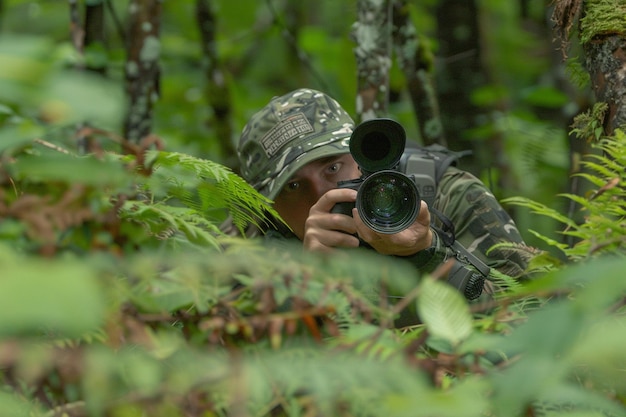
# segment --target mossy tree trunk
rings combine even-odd
[[[408,2],[404,0],[377,1],[373,0],[359,0],[357,4],[357,21],[353,27],[352,36],[356,43],[355,52],[357,67],[357,100],[356,104],[357,122],[377,117],[384,117],[388,114],[390,90],[389,75],[393,61],[392,57],[395,50],[397,62],[406,79],[408,92],[412,102],[421,138],[424,144],[438,143],[446,145],[440,118],[439,110],[432,73],[433,67],[433,59],[429,51],[419,40],[416,29],[410,19]]]
[[[605,133],[610,136],[616,128],[626,127],[626,4],[623,0],[588,0],[583,3],[580,25],[581,31],[581,40],[585,55],[585,66],[590,75],[592,87],[598,101],[608,104],[608,109],[604,123]]]
[[[622,0],[558,0],[555,4],[554,12],[552,18],[557,35],[561,40],[563,53],[566,57],[569,44],[569,38],[573,27],[578,23],[580,43],[584,52],[584,65],[590,76],[592,89],[597,102],[606,103],[608,110],[604,115],[603,125],[605,135],[611,135],[616,128],[626,126],[626,18],[626,3]]]

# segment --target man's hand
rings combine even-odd
[[[357,231],[355,219],[344,214],[330,212],[336,203],[345,202],[356,202],[357,191],[352,189],[344,188],[341,189],[333,189],[325,193],[310,209],[308,218],[306,219],[303,243],[305,248],[312,251],[330,252],[334,247],[359,247],[359,240],[355,235]]]
[[[408,256],[412,255],[431,246],[433,237],[432,231],[430,227],[430,215],[427,204],[421,200],[420,212],[414,223],[406,229],[396,234],[384,234],[378,233],[372,230],[363,223],[355,207],[352,212],[355,222],[358,236],[364,241],[374,248],[378,252],[385,255]]]
[[[314,251],[328,252],[337,247],[359,247],[359,238],[370,245],[378,252],[386,255],[409,256],[429,247],[433,238],[430,226],[430,214],[426,203],[422,201],[418,218],[410,227],[396,234],[383,234],[373,231],[363,223],[355,207],[352,212],[352,217],[337,213],[329,213],[335,204],[342,202],[355,202],[357,193],[354,189],[332,189],[324,194],[311,208],[306,222],[303,242],[306,249]]]

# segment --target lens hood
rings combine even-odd
[[[405,149],[406,135],[404,128],[397,122],[391,119],[383,118],[377,118],[365,121],[359,124],[352,133],[350,140],[350,152],[353,157],[365,175],[366,174],[387,169],[393,169],[398,163]]]

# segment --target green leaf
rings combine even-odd
[[[40,415],[41,410],[36,411],[37,409],[33,404],[25,400],[18,397],[5,392],[0,391],[0,410],[2,410],[3,415],[10,416],[25,416]]]
[[[569,102],[569,97],[560,90],[553,87],[540,86],[536,87],[530,88],[525,92],[523,93],[525,101],[532,105],[551,108],[560,108]]]
[[[467,304],[460,293],[448,284],[428,278],[421,283],[421,290],[417,300],[417,307],[419,316],[426,325],[429,331],[432,335],[446,340],[455,346],[468,337],[472,332],[472,318]]]
[[[104,320],[105,304],[101,289],[96,280],[96,273],[87,264],[65,260],[61,262],[19,258],[15,255],[13,260],[2,265],[2,278],[0,282],[0,336],[21,335],[41,335],[47,332],[57,336],[77,337],[98,327]]]
[[[10,152],[15,148],[20,148],[28,144],[32,143],[32,140],[43,135],[44,131],[43,127],[39,126],[28,120],[24,120],[18,125],[10,125],[0,129],[0,153],[5,152]]]
[[[132,174],[128,173],[119,161],[111,160],[99,160],[92,156],[78,157],[61,153],[56,153],[37,158],[21,158],[14,163],[12,167],[17,175],[23,178],[27,178],[31,181],[60,181],[91,185],[100,187],[113,185],[122,186],[129,184],[133,178]]]

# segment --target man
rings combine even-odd
[[[515,224],[484,185],[472,175],[453,167],[447,168],[437,186],[437,192],[431,208],[434,213],[443,213],[443,223],[438,215],[432,215],[426,202],[422,200],[418,217],[408,228],[393,234],[375,232],[365,225],[355,208],[350,215],[331,212],[337,203],[355,203],[357,190],[337,187],[337,182],[359,178],[361,174],[359,167],[350,153],[349,143],[355,124],[345,110],[332,98],[321,92],[310,89],[299,89],[283,96],[274,98],[251,118],[243,130],[238,148],[242,176],[261,193],[274,201],[274,208],[291,229],[280,233],[300,239],[307,250],[329,252],[341,248],[353,248],[364,244],[383,254],[406,258],[422,271],[430,272],[446,260],[453,258],[475,259],[474,266],[486,265],[511,276],[521,276],[526,264],[518,252],[499,249],[489,251],[494,244],[506,242],[524,244]],[[447,218],[454,225],[456,246],[451,246],[449,237],[439,225],[446,224]],[[459,254],[459,243],[468,250]]]

